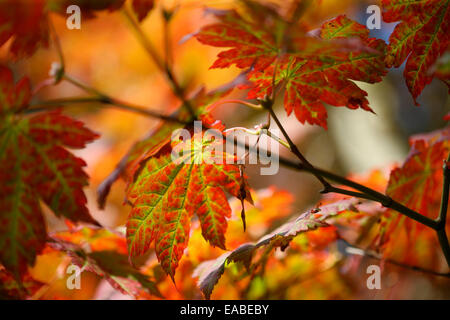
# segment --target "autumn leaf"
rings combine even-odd
[[[149,294],[159,297],[163,297],[162,296],[155,284],[149,277],[133,267],[129,264],[126,252],[126,239],[122,236],[103,229],[83,228],[82,229],[63,232],[52,234],[49,246],[53,249],[67,253],[71,258],[73,263],[86,271],[94,273],[104,278],[114,288],[124,294],[130,295],[138,299],[143,298],[149,298]],[[124,248],[125,252],[119,249]]]
[[[411,138],[411,148],[410,153],[402,166],[393,170],[391,173],[386,193],[395,200],[423,215],[433,219],[438,216],[442,192],[443,177],[442,166],[450,151],[450,129],[446,129],[425,135],[418,136]],[[392,210],[386,210],[382,218],[379,228],[379,234],[374,242],[381,248],[385,257],[409,264],[430,268],[439,268],[441,261],[441,254],[434,231]],[[414,243],[414,246],[404,245],[404,243]]]
[[[358,87],[352,80],[374,83],[379,82],[385,73],[382,59],[385,45],[382,40],[368,38],[369,31],[363,26],[343,16],[339,16],[335,19],[324,24],[321,29],[321,38],[328,41],[337,41],[335,44],[338,49],[330,50],[329,46],[319,47],[315,54],[315,58],[311,57],[305,58],[296,54],[286,55],[279,61],[278,65],[273,65],[263,71],[252,73],[249,78],[254,84],[249,93],[250,98],[263,98],[272,92],[272,80],[276,85],[285,82],[284,106],[288,116],[293,112],[300,122],[314,124],[327,128],[327,112],[325,108],[325,104],[336,106],[345,106],[351,109],[361,108],[367,111],[372,111],[366,98],[367,93]],[[360,40],[366,47],[348,52],[347,48],[339,49],[339,40],[350,38]]]
[[[255,251],[259,248],[265,246],[272,248],[280,247],[283,251],[294,238],[300,234],[305,233],[329,226],[326,221],[342,213],[350,211],[354,213],[358,213],[358,206],[361,205],[361,201],[355,198],[350,199],[342,200],[335,203],[312,209],[295,218],[295,219],[284,224],[272,232],[264,236],[254,243],[246,243],[241,245],[233,251],[225,253],[215,260],[207,261],[200,264],[194,272],[193,277],[199,277],[198,284],[206,299],[209,299],[213,289],[225,270],[225,265],[230,262],[242,262],[246,268],[250,269],[252,258]],[[333,242],[336,237],[332,237],[328,239]]]
[[[184,127],[186,123],[191,120],[192,116],[182,103],[172,112],[171,116],[181,121],[162,121],[150,131],[146,137],[135,143],[121,160],[113,171],[102,183],[98,188],[97,193],[98,194],[97,201],[100,208],[103,209],[106,202],[107,197],[114,182],[121,178],[129,184],[133,181],[136,170],[140,167],[140,163],[153,156],[160,151],[160,149],[169,143],[173,132]],[[243,76],[239,76],[228,84],[210,91],[206,91],[204,87],[200,88],[188,102],[193,106],[196,117],[202,121],[204,126],[209,127],[214,125],[215,120],[211,117],[210,112],[216,107],[213,103],[227,95],[232,90],[234,86],[242,82]]]
[[[27,107],[30,97],[30,85],[26,77],[14,85],[12,72],[2,66],[0,73],[0,176],[2,182],[0,189],[0,262],[18,278],[20,274],[24,274],[28,265],[33,265],[36,256],[43,248],[46,236],[45,226],[39,202],[41,200],[58,216],[63,216],[75,222],[79,221],[98,224],[90,215],[86,207],[86,198],[82,189],[87,183],[87,176],[82,167],[86,165],[83,160],[74,156],[65,147],[77,149],[81,148],[98,137],[80,122],[63,115],[58,111],[39,114],[28,118],[18,113]]]
[[[229,155],[222,153],[218,154],[210,150],[214,143],[201,133],[196,133],[188,142],[173,141],[147,161],[142,163],[139,173],[128,191],[127,197],[133,208],[129,216],[127,224],[127,236],[130,258],[141,255],[148,251],[152,242],[155,241],[156,254],[164,270],[173,278],[176,269],[188,242],[191,219],[195,213],[201,222],[203,237],[213,245],[225,249],[225,239],[224,234],[227,227],[227,219],[231,212],[225,192],[240,198],[242,178],[238,166],[224,163]],[[179,152],[183,155],[176,162],[172,157],[172,152]],[[219,145],[223,146],[223,142],[217,142]],[[248,195],[247,199],[251,199],[247,190]]]
[[[450,1],[446,0],[415,1],[383,0],[383,19],[387,22],[394,22],[401,21],[395,28],[389,39],[389,45],[387,49],[386,63],[388,67],[400,67],[406,59],[404,75],[408,88],[417,104],[416,100],[426,85],[430,83],[434,75],[429,72],[431,67],[435,64],[436,60],[448,49],[449,41]]]
[[[190,226],[190,221],[195,211],[200,220],[204,238],[214,246],[225,248],[225,233],[227,226],[226,219],[231,213],[225,191],[240,199],[252,202],[247,183],[242,177],[238,166],[225,164],[203,163],[203,151],[214,149],[212,145],[218,145],[212,140],[196,139],[195,134],[191,144],[179,144],[176,148],[191,157],[194,162],[189,164],[172,162],[171,155],[172,149],[175,145],[171,144],[173,133],[185,127],[182,123],[162,122],[148,137],[135,144],[113,172],[98,189],[98,203],[102,208],[112,184],[121,176],[128,182],[127,191],[127,200],[133,207],[127,222],[127,233],[129,252],[131,260],[149,250],[151,243],[157,239],[155,246],[158,258],[167,274],[173,278],[178,263],[188,242]],[[211,117],[210,112],[215,107],[214,102],[228,94],[234,86],[242,81],[241,75],[230,83],[208,92],[202,87],[189,100],[197,117],[204,127],[221,131],[225,127]],[[183,104],[172,115],[182,121],[192,120],[192,116]],[[223,153],[212,157],[224,159],[234,156]],[[200,155],[200,161],[195,160]]]
[[[303,26],[291,26],[279,16],[271,28],[262,26],[260,21],[251,19],[256,14],[250,10],[249,18],[245,18],[234,11],[221,11],[216,14],[219,22],[202,28],[195,36],[202,43],[217,47],[231,47],[231,49],[221,52],[211,68],[227,68],[234,65],[240,68],[251,68],[247,78],[252,84],[244,88],[250,88],[248,99],[264,99],[272,94],[272,84],[285,86],[284,106],[288,115],[293,112],[301,123],[315,124],[327,128],[325,103],[335,106],[345,106],[351,109],[361,108],[371,112],[366,98],[367,93],[358,87],[352,80],[374,83],[381,81],[381,77],[386,73],[383,59],[386,44],[381,40],[369,38],[369,29],[343,16],[340,16],[324,24],[317,37]]]

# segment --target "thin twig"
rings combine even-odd
[[[437,236],[441,247],[448,265],[450,266],[450,247],[448,237],[446,231],[446,226],[448,206],[450,183],[450,170],[449,166],[450,160],[450,155],[449,153],[447,160],[444,161],[443,170],[443,189],[441,199],[441,203],[439,215],[436,221],[438,224]]]
[[[173,122],[184,124],[189,124],[173,116],[161,114],[150,110],[148,110],[143,107],[129,104],[124,102],[120,102],[114,98],[101,96],[103,97],[79,97],[56,99],[41,101],[36,102],[31,105],[29,109],[25,110],[25,113],[33,113],[40,112],[53,109],[57,109],[68,105],[96,103],[103,104],[107,106],[116,107],[119,109],[136,113],[153,118]]]
[[[168,63],[166,63],[161,59],[156,50],[153,44],[145,34],[138,23],[131,14],[127,8],[125,8],[122,10],[126,18],[135,32],[141,44],[147,52],[159,69],[165,74],[171,85],[174,93],[183,103],[183,104],[194,118],[197,116],[192,105],[190,101],[186,99],[185,95],[184,90],[179,84],[173,72]],[[168,38],[166,41],[170,41]],[[168,37],[168,35],[164,36]]]

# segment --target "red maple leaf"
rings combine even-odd
[[[170,141],[172,133],[176,130],[184,127],[183,121],[188,121],[191,117],[191,113],[180,105],[171,115],[182,122],[176,122],[162,121],[144,138],[134,144],[113,171],[98,188],[98,203],[100,208],[103,208],[112,185],[121,176],[128,184],[133,181],[135,172],[139,167],[141,162],[155,155],[164,146]],[[213,102],[225,96],[229,93],[236,83],[240,83],[241,76],[236,79],[238,80],[224,86],[208,92],[202,87],[197,91],[189,102],[193,107],[197,117],[202,120],[205,126],[211,126],[215,122],[210,113],[214,107]]]
[[[291,25],[278,15],[269,27],[254,19],[255,13],[250,10],[249,18],[244,18],[234,11],[218,12],[217,17],[221,22],[203,27],[195,36],[202,43],[218,47],[231,47],[232,49],[221,52],[211,68],[225,68],[234,65],[240,68],[252,68],[247,77],[251,83],[248,98],[256,98],[263,99],[272,94],[273,86],[285,85],[284,105],[288,115],[293,112],[301,123],[317,124],[325,128],[327,127],[325,103],[335,106],[346,106],[351,109],[360,108],[371,111],[366,98],[367,93],[359,88],[351,79],[371,83],[379,82],[386,71],[383,61],[385,46],[383,41],[368,37],[369,31],[363,26],[342,15],[324,24],[319,31],[320,36],[316,36],[302,25]]]
[[[450,20],[450,1],[446,0],[413,1],[393,0],[382,0],[383,10],[383,19],[387,22],[394,22],[401,21],[395,28],[389,39],[389,45],[387,49],[386,63],[388,67],[400,67],[406,59],[406,63],[404,74],[408,88],[412,95],[415,101],[426,85],[430,83],[434,75],[430,71],[439,56],[443,54],[448,48],[450,39],[449,34],[450,30],[449,26]]]
[[[443,177],[442,166],[450,151],[450,128],[428,134],[414,137],[411,140],[411,148],[409,156],[401,167],[394,169],[391,173],[386,193],[395,200],[425,216],[434,219],[438,217],[442,192]],[[382,248],[385,257],[413,265],[429,268],[438,268],[442,262],[442,258],[437,239],[433,230],[394,211],[389,209],[382,216],[378,235],[374,243]]]
[[[196,214],[201,224],[203,237],[213,245],[225,249],[225,239],[224,235],[227,228],[227,218],[230,217],[231,211],[225,192],[240,198],[251,200],[247,185],[237,165],[224,163],[229,155],[222,153],[218,154],[211,150],[213,143],[208,138],[195,135],[190,140],[182,142],[173,141],[164,147],[152,157],[141,163],[134,180],[127,193],[127,198],[133,207],[127,222],[127,236],[130,258],[142,255],[149,250],[151,243],[155,241],[156,254],[164,270],[173,278],[179,262],[188,243],[190,228],[190,220]],[[183,154],[177,161],[172,158],[173,152],[179,152]],[[241,195],[243,186],[246,194]],[[210,156],[207,161],[205,154]]]
[[[8,68],[0,67],[0,178],[2,182],[0,186],[0,262],[17,277],[25,272],[28,265],[33,265],[36,257],[43,247],[46,237],[46,230],[39,202],[40,199],[58,216],[62,215],[73,221],[82,221],[95,224],[86,207],[86,198],[82,189],[87,183],[87,176],[82,167],[86,165],[83,160],[74,156],[66,148],[81,148],[98,137],[80,122],[63,115],[58,111],[40,114],[27,118],[19,112],[27,107],[30,97],[30,82],[25,78],[14,85],[12,73]]]

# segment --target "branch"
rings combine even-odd
[[[168,62],[164,62],[160,57],[157,52],[153,44],[150,40],[145,34],[138,23],[131,14],[127,8],[125,8],[122,10],[126,18],[135,32],[139,41],[144,48],[157,66],[166,76],[170,83],[172,87],[174,93],[183,103],[193,117],[193,118],[197,118],[193,107],[189,100],[186,99],[185,94],[183,88],[179,84]],[[164,36],[167,39],[164,41],[169,41],[168,34]],[[163,30],[168,33],[168,27]],[[169,49],[167,46],[167,50]]]
[[[438,222],[418,213],[403,205],[395,201],[388,196],[378,192],[372,189],[352,181],[345,178],[315,167],[304,157],[290,138],[280,121],[273,110],[273,100],[262,101],[262,106],[269,111],[270,114],[275,121],[282,132],[289,145],[291,150],[299,159],[301,163],[299,164],[285,163],[294,168],[296,168],[310,173],[317,177],[324,187],[324,189],[321,193],[335,192],[360,197],[379,202],[384,206],[395,210],[435,230],[438,230]],[[324,179],[328,179],[359,191],[361,193],[355,193],[342,189],[336,188]]]
[[[441,205],[439,215],[436,221],[438,225],[437,235],[441,247],[448,265],[450,266],[450,247],[448,237],[446,233],[446,225],[448,206],[449,195],[450,183],[450,170],[449,166],[450,160],[450,155],[449,153],[447,160],[444,161],[443,170],[443,188],[441,201]]]
[[[309,162],[303,163],[298,163],[282,157],[278,157],[281,164],[296,170],[308,172],[322,179],[325,178],[336,182],[360,192],[354,192],[334,187],[327,182],[328,186],[323,192],[335,192],[358,197],[380,202],[384,206],[395,210],[435,230],[439,230],[439,223],[406,207],[387,196],[367,187],[346,178],[313,166]],[[135,112],[147,116],[164,120],[175,121],[185,124],[190,122],[184,122],[171,116],[166,116],[120,101],[101,92],[65,74],[63,78],[84,90],[95,94],[99,97],[89,98],[78,98],[75,100],[66,99],[68,100],[60,99],[50,101],[51,107],[56,108],[58,104],[69,103],[98,102],[115,106],[125,110]],[[238,145],[252,152],[258,154],[258,149],[238,141]],[[279,124],[280,122],[272,110],[274,120]],[[289,138],[288,142],[292,149],[293,141]],[[301,159],[307,160],[299,153],[301,156],[296,155]],[[286,132],[283,128],[283,132],[289,137]],[[269,156],[272,153],[267,151]],[[34,110],[39,111],[35,109],[30,109],[29,111]]]
[[[422,224],[435,230],[439,230],[438,222],[423,215],[409,208],[394,200],[388,196],[370,188],[341,176],[319,168],[290,160],[286,158],[277,155],[280,164],[284,166],[298,171],[302,171],[331,180],[340,184],[359,191],[360,192],[355,192],[335,187],[330,185],[327,190],[322,191],[322,193],[333,192],[357,197],[379,202],[385,207],[390,208]],[[236,141],[237,146],[244,148],[249,151],[257,154],[261,152],[271,157],[272,152],[253,147],[246,143],[240,141]]]
[[[302,164],[293,162],[292,161],[280,158],[280,163],[288,167],[302,171],[308,172],[315,175],[319,175],[325,178],[356,190],[370,197],[371,200],[381,203],[385,207],[390,208],[410,218],[435,230],[438,230],[438,223],[434,220],[422,215],[394,200],[388,196],[370,188],[353,181],[346,178],[322,169],[315,167],[302,166]]]
[[[189,124],[173,116],[161,114],[147,109],[143,107],[121,102],[114,98],[107,96],[102,96],[100,97],[75,97],[56,99],[40,101],[32,104],[30,109],[25,110],[25,113],[33,113],[40,112],[53,109],[57,109],[65,106],[74,104],[97,103],[103,104],[111,107],[115,107],[121,110],[133,112],[142,115],[161,120],[173,122],[177,122],[183,124]]]

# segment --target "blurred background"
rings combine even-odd
[[[280,97],[275,107],[276,112],[299,148],[310,162],[320,167],[343,175],[354,174],[365,174],[376,168],[384,169],[403,162],[409,150],[408,137],[416,133],[428,132],[445,126],[443,116],[450,111],[450,100],[446,86],[436,79],[426,87],[418,100],[420,107],[415,106],[404,80],[403,67],[391,69],[382,82],[373,85],[358,83],[367,93],[370,104],[376,115],[365,111],[333,107],[328,108],[328,131],[317,126],[301,125],[293,115],[286,117]],[[166,114],[180,104],[166,81],[140,44],[122,14],[118,12],[100,12],[95,19],[82,19],[81,30],[67,30],[64,17],[57,15],[51,17],[61,41],[68,74],[114,97]],[[98,210],[96,203],[96,189],[136,141],[142,138],[157,124],[157,120],[111,108],[92,104],[67,107],[64,111],[82,120],[102,137],[76,154],[88,162],[87,171],[92,180],[86,190],[91,214],[107,228],[122,230],[130,208],[123,204],[125,183],[119,180],[112,188],[105,210]],[[360,298],[365,299],[450,298],[450,280],[426,277],[421,273],[390,267],[383,276],[383,289],[371,291],[365,287],[365,265],[378,262],[368,259],[350,276],[343,276],[343,269],[352,269],[348,263],[326,272],[307,280],[294,280],[276,274],[284,269],[273,268],[273,273],[266,276],[274,281],[293,281],[291,285],[286,285],[283,293],[267,291],[276,284],[254,282],[244,298]],[[230,0],[199,1],[195,0],[156,1],[156,7],[142,25],[143,30],[149,35],[163,56],[163,46],[161,9],[178,8],[171,22],[171,38],[175,71],[182,84],[194,89],[203,85],[208,89],[213,89],[234,79],[241,71],[234,68],[221,70],[209,68],[220,50],[201,44],[193,38],[185,40],[185,36],[214,21],[213,16],[205,14],[205,7],[230,8],[236,4]],[[275,211],[282,207],[288,208],[286,215],[299,213],[319,201],[321,186],[314,177],[283,168],[275,176],[260,176],[258,166],[248,165],[247,170],[253,190],[261,190],[257,197],[263,199],[272,193],[287,189],[292,196],[286,195]],[[53,279],[59,268],[56,257],[41,256],[34,271],[37,277],[54,280],[39,299],[111,299],[128,298],[112,290],[107,283],[91,273],[82,277],[82,291],[64,289],[64,272],[60,281]],[[306,18],[313,27],[319,27],[323,22],[343,13],[364,25],[369,15],[365,10],[370,4],[380,4],[373,0],[321,0],[320,5],[309,11]],[[17,77],[28,75],[35,86],[47,77],[52,63],[59,60],[55,48],[41,49],[31,58],[11,65],[6,45],[0,49],[0,63],[10,65]],[[223,104],[213,114],[228,127],[239,126],[252,127],[267,121],[264,113],[233,104]],[[176,278],[182,283],[176,290],[168,279],[162,280],[160,289],[170,298],[202,298],[195,286],[195,279],[184,280]],[[230,223],[231,239],[254,239],[271,229],[268,221],[258,227],[258,217],[253,217],[249,211],[249,233],[244,237],[239,220],[235,217]],[[43,88],[34,99],[41,100],[82,95],[86,94],[66,81],[57,85]],[[304,256],[292,255],[287,263],[294,265],[303,261],[301,268],[310,268],[311,272],[333,262],[315,257],[307,261]],[[243,298],[233,291],[234,282],[225,278],[211,298]],[[219,249],[211,249],[196,232],[192,237],[189,248],[195,245],[208,250],[210,260],[222,254]],[[64,230],[66,225],[47,210],[48,231]],[[382,23],[381,30],[371,30],[371,36],[387,40],[395,25]],[[208,255],[188,258],[180,268],[191,268]],[[246,92],[235,90],[231,97],[244,98]],[[287,157],[292,156],[280,146],[280,155]],[[233,203],[239,217],[239,203]]]

